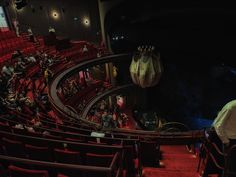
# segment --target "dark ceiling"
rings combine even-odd
[[[114,51],[118,52],[134,50],[139,44],[154,44],[155,46],[159,46],[162,52],[184,55],[186,57],[194,55],[203,58],[225,58],[228,60],[234,60],[236,44],[236,10],[232,9],[225,9],[218,4],[218,9],[210,7],[210,4],[204,3],[205,7],[202,7],[203,3],[199,1],[183,2],[182,4],[179,2],[171,3],[167,1],[163,2],[158,2],[153,0],[136,2],[131,0],[132,1],[125,1],[112,9],[107,15],[105,21],[105,27],[112,40],[112,46]],[[124,35],[124,39],[119,38]]]

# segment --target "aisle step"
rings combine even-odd
[[[168,170],[160,168],[152,168],[148,167],[143,169],[143,177],[200,177],[200,176],[197,172],[193,171],[187,171],[189,172],[183,171],[181,169],[177,170]]]

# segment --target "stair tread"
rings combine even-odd
[[[161,146],[162,158],[160,161],[161,168],[145,167],[143,169],[143,177],[157,177],[155,176],[162,177],[198,177],[200,176],[197,170],[198,159],[196,155],[188,151],[188,150],[185,145],[179,145],[175,146]]]
[[[188,171],[188,172],[180,170],[170,170],[166,171],[168,170],[161,168],[153,168],[147,167],[143,169],[143,177],[156,177],[154,176],[163,177],[199,177],[199,174],[195,171]]]

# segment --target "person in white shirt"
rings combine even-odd
[[[88,52],[88,50],[87,45],[84,45],[82,51],[83,53]]]
[[[29,36],[29,41],[31,42],[35,42],[34,34],[33,33],[31,27],[29,27],[27,31]]]
[[[217,134],[221,140],[223,144],[227,145],[226,146],[230,145],[230,141],[233,140],[235,140],[236,142],[236,100],[234,100],[227,103],[218,114],[216,118],[213,123],[213,127],[214,127]]]
[[[225,105],[218,114],[212,125],[214,128],[216,133],[223,144],[224,145],[223,148],[226,154],[230,147],[231,147],[234,145],[236,145],[236,100],[232,100]],[[236,160],[236,148],[232,153],[230,157],[230,170],[236,171],[236,166],[232,164],[234,163],[232,162]]]
[[[2,74],[8,77],[11,77],[12,76],[14,72],[14,67],[13,69],[10,65],[9,67],[9,64],[5,64],[7,65],[4,65],[1,71]]]
[[[54,34],[55,33],[55,29],[54,28],[50,26],[48,30],[50,32],[48,33],[53,33]]]
[[[33,63],[37,62],[36,61],[35,57],[32,55],[28,57],[27,58],[28,62]]]

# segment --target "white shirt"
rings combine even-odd
[[[96,138],[97,143],[100,143],[100,138],[104,137],[106,135],[104,133],[96,132],[91,132],[91,136],[93,137],[97,137]]]
[[[9,75],[12,75],[14,71],[15,70],[11,67],[9,67],[3,66],[2,71],[2,73]]]
[[[49,32],[51,32],[55,33],[55,29],[51,27],[50,29],[49,27]]]
[[[34,56],[31,56],[26,59],[30,62],[36,62],[36,60]]]
[[[91,132],[91,136],[94,137],[104,137],[106,135],[104,133],[98,132]]]
[[[216,118],[213,123],[213,127],[215,128],[217,134],[223,143],[225,144],[229,143],[229,139],[236,139],[236,100],[233,100],[226,104],[218,114]]]
[[[28,34],[31,35],[33,35],[33,33],[31,29],[29,27],[28,32]]]
[[[83,48],[83,52],[88,52],[88,49],[85,45]]]

